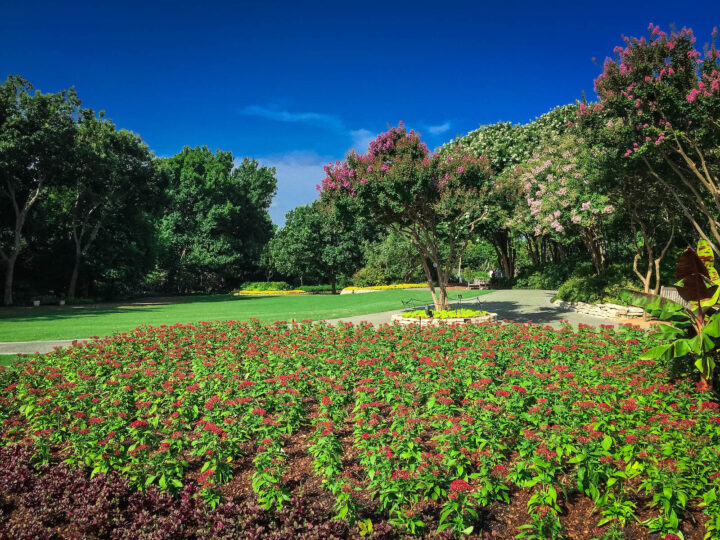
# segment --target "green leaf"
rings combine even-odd
[[[693,351],[690,344],[690,340],[686,339],[679,339],[674,342],[674,357],[681,357],[686,355]]]
[[[675,336],[684,334],[683,330],[671,325],[664,323],[659,323],[656,327],[659,331],[662,338],[671,338]]]
[[[612,445],[613,439],[610,437],[606,435],[603,439],[601,443],[602,448],[606,451],[608,451]]]
[[[640,359],[646,360],[651,359],[658,359],[665,358],[667,353],[673,345],[669,344],[667,345],[660,345],[652,348],[641,355]]]
[[[468,527],[462,531],[462,533],[467,535],[471,534],[473,530],[473,526],[470,526]]]

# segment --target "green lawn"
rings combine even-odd
[[[5,366],[13,364],[18,355],[6,355],[0,354],[0,366]]]
[[[156,325],[227,319],[246,321],[254,317],[267,322],[292,319],[327,319],[348,317],[399,309],[403,307],[401,300],[416,299],[420,304],[432,301],[429,291],[413,290],[392,290],[380,292],[348,295],[331,295],[240,297],[225,295],[199,296],[141,300],[127,303],[99,304],[91,306],[58,306],[10,308],[0,308],[0,342],[85,338],[105,335],[118,331],[127,331],[144,324]],[[465,299],[485,294],[490,291],[460,291]],[[450,291],[449,295],[453,299],[457,297],[457,291]]]

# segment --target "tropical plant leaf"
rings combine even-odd
[[[697,249],[697,254],[700,259],[708,271],[708,276],[711,282],[716,283],[720,282],[720,275],[714,266],[714,254],[709,242],[703,239],[698,242]]]
[[[709,277],[707,268],[693,248],[687,248],[680,257],[676,266],[676,275],[677,279],[682,280],[694,275],[699,275]]]
[[[697,254],[692,248],[687,248],[679,258],[676,268],[676,277],[680,280],[676,285],[678,293],[683,299],[694,304],[704,300],[712,298],[718,287],[717,285],[713,285],[707,286],[710,279],[708,270],[703,262]]]

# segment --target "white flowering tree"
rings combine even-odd
[[[524,198],[526,205],[518,205],[509,225],[513,227],[530,229],[536,237],[548,236],[557,242],[564,243],[579,236],[589,251],[595,271],[601,274],[606,264],[603,246],[603,226],[611,219],[614,209],[607,194],[595,185],[588,167],[599,150],[587,147],[584,140],[576,134],[568,133],[550,139],[540,151],[534,153],[530,159],[512,171],[512,177],[517,183],[517,188]]]

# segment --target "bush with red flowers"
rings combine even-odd
[[[564,520],[583,499],[596,510],[585,518],[601,529],[645,526],[646,533],[682,535],[696,520],[711,536],[720,532],[720,473],[720,408],[713,394],[685,378],[673,379],[671,364],[638,358],[658,341],[654,335],[631,329],[563,329],[521,324],[487,324],[458,327],[340,326],[221,322],[143,328],[53,353],[28,357],[0,374],[0,413],[3,456],[0,460],[1,526],[16,536],[48,535],[118,537],[125,535],[198,536],[219,534],[261,535],[273,530],[297,536],[281,516],[289,514],[319,535],[394,534],[489,532],[519,496],[528,513],[502,523],[505,536],[548,537],[567,533]]]

